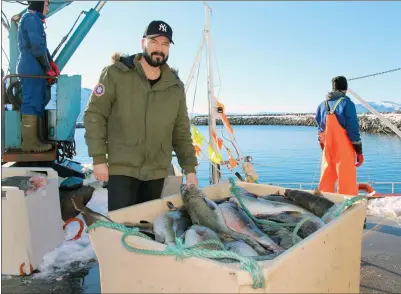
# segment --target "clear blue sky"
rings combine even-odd
[[[211,1],[207,3],[212,7],[211,27],[214,74],[215,88],[228,112],[291,111],[314,111],[331,87],[331,77],[338,75],[344,75],[349,78],[401,67],[401,2],[392,1],[348,2],[248,2],[219,2]],[[82,87],[93,88],[102,68],[109,64],[112,53],[116,51],[132,54],[141,51],[140,43],[145,26],[152,20],[159,19],[166,21],[173,27],[175,44],[171,47],[169,64],[179,69],[182,80],[186,81],[200,43],[205,18],[204,7],[201,2],[165,1],[161,2],[109,1],[104,7],[98,20],[63,71],[66,74],[82,74]],[[388,100],[401,103],[401,70],[386,75],[350,82],[350,87],[364,99],[370,101]],[[96,6],[96,1],[75,1],[63,10],[50,17],[47,22],[48,45],[51,53],[70,28],[80,12]],[[207,111],[206,70],[205,53],[203,55],[194,112],[203,112]],[[9,17],[24,8],[19,4],[2,2],[3,10]],[[195,78],[188,93],[188,108],[192,111]],[[2,44],[8,54],[8,40],[3,29]],[[7,63],[2,52],[2,67],[6,69]],[[221,84],[218,77],[219,71]]]

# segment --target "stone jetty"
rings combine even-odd
[[[231,125],[270,125],[293,126],[306,126],[317,127],[314,117],[314,114],[308,113],[289,113],[287,114],[265,114],[261,115],[257,114],[253,115],[227,115],[228,119]],[[395,135],[393,131],[381,122],[377,116],[369,113],[370,114],[358,114],[358,117],[361,131],[369,133],[375,133]],[[401,112],[396,113],[380,113],[399,129],[401,130]],[[194,125],[208,125],[208,116],[204,115],[200,116],[196,116],[191,120]],[[76,126],[78,128],[83,128],[84,126],[83,122],[78,122]],[[219,118],[216,123],[219,125],[223,124]]]
[[[305,126],[318,127],[314,118],[314,114],[298,113],[300,114],[261,115],[227,115],[228,119],[231,125],[270,125],[293,126]],[[369,133],[375,133],[395,135],[393,131],[381,122],[377,116],[373,114],[358,114],[358,117],[361,131]],[[386,118],[399,129],[401,130],[401,113],[381,113]],[[195,125],[208,125],[208,116],[197,116],[192,119],[192,123]],[[216,124],[220,125],[223,123],[218,118]]]

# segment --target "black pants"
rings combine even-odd
[[[120,175],[110,175],[108,183],[108,210],[111,211],[141,203],[152,200],[160,198],[162,193],[165,178],[154,180],[146,181],[142,181],[132,177]]]

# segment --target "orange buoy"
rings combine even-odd
[[[364,183],[360,183],[359,185],[358,183],[358,190],[360,191],[364,191],[370,194],[371,193],[375,192],[375,190],[369,185]]]
[[[23,276],[27,276],[27,275],[24,270],[25,262],[21,264],[19,269],[20,271],[20,275]],[[28,275],[32,274],[33,270],[33,268],[32,264],[28,264],[30,265],[30,274]]]
[[[373,187],[368,184],[363,183],[359,183],[361,184],[358,184],[358,189],[359,191],[363,191],[369,194],[375,192],[374,195],[371,195],[367,197],[370,198],[375,198],[392,197],[397,197],[401,196],[401,194],[391,193],[387,194],[377,193],[373,188]]]
[[[67,220],[63,226],[63,230],[65,230],[66,226],[70,223],[76,221],[80,224],[80,228],[78,232],[75,236],[74,238],[68,240],[68,241],[75,240],[79,239],[81,236],[84,228],[84,224],[82,220],[78,218],[71,218]]]

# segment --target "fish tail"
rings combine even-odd
[[[82,203],[78,203],[74,197],[70,197],[71,200],[73,205],[76,210],[82,212],[84,209],[84,205],[83,207]]]

